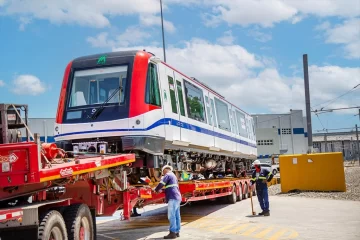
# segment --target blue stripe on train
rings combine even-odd
[[[253,144],[249,142],[232,137],[224,134],[220,133],[194,125],[177,120],[169,118],[164,118],[157,121],[148,127],[143,129],[116,129],[96,130],[88,131],[74,132],[56,135],[55,137],[59,137],[64,136],[80,134],[96,133],[105,132],[130,131],[147,131],[162,125],[168,125],[169,123],[173,126],[179,127],[204,134],[213,136],[241,144],[256,148],[256,144]]]

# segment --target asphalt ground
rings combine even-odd
[[[290,239],[303,240],[360,240],[360,202],[322,199],[311,199],[305,198],[270,196],[270,203],[271,217],[252,216],[250,199],[243,200],[234,204],[227,204],[222,201],[202,201],[181,207],[182,227],[179,239],[196,240],[222,240],[255,239],[278,240]],[[119,240],[162,239],[168,232],[167,208],[165,204],[145,207],[145,212],[141,209],[137,211],[143,216],[133,218],[129,221],[119,221],[120,211],[114,217],[104,218],[97,218],[97,240]],[[260,209],[256,197],[253,197],[255,211],[258,213]]]

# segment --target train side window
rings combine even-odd
[[[171,102],[172,110],[173,113],[178,113],[177,109],[177,105],[175,89],[174,81],[172,77],[168,76],[169,89],[170,93]]]
[[[212,117],[213,117],[213,113],[210,112],[210,105],[208,96],[205,96],[206,105],[208,120],[209,125],[213,126],[213,122]]]
[[[199,88],[192,84],[184,80],[185,90],[187,109],[188,117],[195,120],[206,123],[205,108],[203,96],[203,91]]]
[[[148,69],[147,79],[146,86],[145,102],[152,105],[161,106],[160,93],[158,77],[156,65],[152,63],[150,63]]]
[[[231,128],[229,114],[228,105],[225,103],[216,98],[215,99],[215,104],[217,113],[218,125],[219,128],[227,131],[231,132]]]
[[[238,135],[240,135],[239,131],[236,117],[235,112],[236,111],[232,111],[232,116],[234,129],[234,133]]]
[[[245,137],[247,137],[247,132],[246,128],[245,115],[237,110],[236,111],[237,119],[239,131],[240,132],[240,136]]]
[[[217,127],[218,127],[216,114],[215,113],[215,109],[214,100],[212,99],[210,99],[211,105],[211,111],[213,118],[214,126]]]
[[[179,100],[180,112],[182,116],[185,116],[185,109],[184,104],[183,91],[181,82],[178,80],[176,80],[177,87],[177,91]]]

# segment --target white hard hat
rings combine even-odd
[[[259,160],[255,160],[253,163],[253,165],[260,165],[260,161]]]
[[[167,168],[171,170],[169,171],[173,171],[173,170],[172,166],[168,165],[164,165],[166,166],[163,166],[162,171],[163,173],[164,169],[168,169]]]

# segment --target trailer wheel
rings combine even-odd
[[[248,189],[249,191],[248,186],[246,183],[244,189],[245,189],[243,195],[243,199],[247,199],[248,197],[248,191],[249,193]]]
[[[91,212],[90,211],[87,205],[83,204],[76,204],[70,206],[65,210],[64,217],[66,224],[68,235],[68,239],[71,240],[94,240],[94,229]]]
[[[239,188],[239,195],[237,197],[237,201],[241,201],[242,199],[243,194],[242,191],[242,186],[240,183]]]
[[[236,191],[235,184],[232,188],[232,194],[228,196],[228,202],[231,204],[235,204],[237,199]]]
[[[63,218],[59,212],[54,210],[52,210],[47,212],[40,217],[40,222],[38,230],[38,240],[67,240],[68,238],[66,228],[66,226]]]

